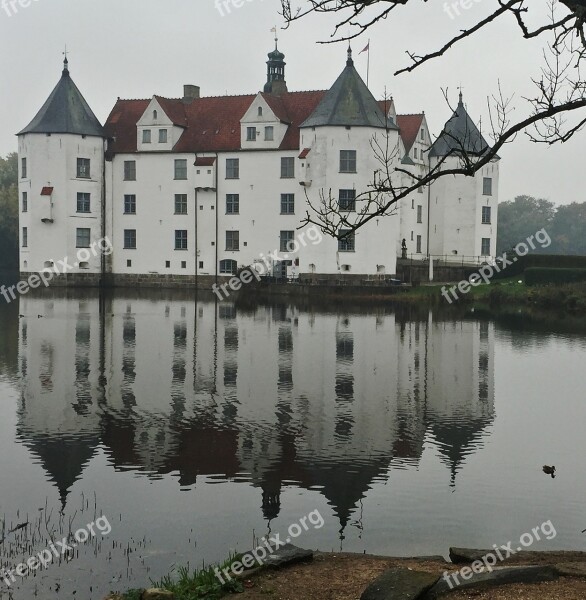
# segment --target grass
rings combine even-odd
[[[170,591],[174,594],[175,600],[218,600],[230,593],[245,591],[240,580],[234,579],[222,584],[216,576],[214,570],[216,565],[204,566],[191,572],[188,567],[178,567],[177,576],[173,578],[172,573],[157,581],[151,581],[152,587],[159,588]],[[128,590],[122,597],[125,600],[140,600],[143,590]],[[228,567],[240,556],[234,555],[217,567],[221,570]]]

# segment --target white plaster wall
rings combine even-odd
[[[76,228],[91,228],[91,241],[98,241],[102,238],[101,216],[104,158],[103,139],[98,137],[61,134],[26,134],[19,137],[19,186],[20,270],[24,272],[40,272],[44,267],[46,261],[53,261],[57,267],[57,261],[67,257],[71,267],[77,263]],[[90,192],[91,214],[77,213],[77,192]],[[100,253],[89,256],[89,269],[72,268],[69,273],[100,272]],[[90,179],[77,178],[77,158],[90,158]],[[21,159],[27,157],[27,178],[22,179],[20,169]],[[28,248],[22,248],[22,227],[28,228]],[[28,212],[22,213],[22,192],[28,193]],[[41,196],[41,191],[44,186],[55,187],[52,196]],[[54,223],[43,223],[40,219],[53,217]]]

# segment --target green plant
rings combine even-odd
[[[216,575],[214,566],[204,566],[200,569],[196,569],[192,572],[186,567],[178,567],[177,572],[177,578],[173,578],[170,573],[160,580],[151,582],[153,586],[171,591],[175,596],[176,600],[217,600],[232,592],[240,592],[244,591],[242,584],[238,579],[231,579],[222,584]],[[238,555],[233,555],[222,564],[218,566],[219,570],[229,567],[234,561],[238,559]]]

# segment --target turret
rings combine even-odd
[[[104,267],[98,243],[105,235],[103,227],[104,152],[105,134],[103,128],[70,76],[68,61],[65,57],[61,78],[33,120],[18,133],[19,156],[20,236],[20,271],[26,273],[59,268],[59,261],[68,258],[67,274],[91,274],[98,279]]]

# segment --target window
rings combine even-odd
[[[355,232],[345,229],[340,229],[340,236],[344,236],[338,239],[338,251],[343,252],[351,252],[355,251]]]
[[[159,132],[159,143],[166,144],[168,140],[167,129],[160,129]]]
[[[295,198],[294,194],[281,194],[281,214],[294,214],[295,210]]]
[[[293,241],[294,243],[295,231],[286,230],[288,231],[280,231],[280,252],[293,252],[292,243]]]
[[[482,209],[482,224],[491,224],[491,207],[489,206],[483,206]]]
[[[157,120],[158,116],[157,110],[153,110],[153,120]]]
[[[422,205],[418,205],[417,208],[417,223],[422,223]]]
[[[27,192],[23,192],[22,195],[22,212],[27,212],[28,210],[28,196]]]
[[[416,146],[414,149],[414,158],[417,159],[418,157],[418,152]]]
[[[187,214],[187,194],[175,194],[175,214]]]
[[[257,111],[258,116],[263,116],[263,108],[259,106],[258,109],[258,113]]]
[[[124,249],[136,249],[136,229],[124,229]]]
[[[295,163],[295,159],[292,157],[281,157],[281,178],[294,178]]]
[[[225,259],[220,261],[220,274],[236,274],[237,270],[237,261],[229,259]]]
[[[239,214],[239,194],[226,194],[226,214]]]
[[[145,144],[150,144],[151,142],[151,130],[149,129],[144,129],[142,133],[143,133],[142,138],[142,143]]]
[[[136,195],[124,195],[124,214],[136,214]]]
[[[187,159],[175,159],[174,164],[174,180],[187,180]]]
[[[356,173],[356,150],[340,150],[340,173]]]
[[[171,261],[165,261],[165,266],[166,268],[170,268],[171,264]]]
[[[418,193],[424,193],[424,191],[423,186],[419,186],[418,189]]]
[[[256,141],[256,127],[247,127],[247,141]]]
[[[416,242],[416,253],[421,253],[422,251],[422,237],[421,235],[417,235]]]
[[[28,229],[27,227],[23,227],[22,230],[22,247],[28,247]]]
[[[239,251],[239,231],[226,231],[226,250],[231,251]]]
[[[22,158],[21,161],[21,178],[27,178],[27,160],[26,158]]]
[[[77,178],[90,178],[90,159],[82,158],[77,158]]]
[[[90,238],[91,232],[90,228],[77,228],[76,233],[76,248],[90,248]]]
[[[124,181],[136,181],[136,161],[124,161]]]
[[[204,263],[203,261],[199,261],[198,266],[199,269],[203,269],[204,267]]]
[[[90,193],[77,193],[77,213],[90,213]]]
[[[491,253],[491,242],[490,238],[482,238],[481,243],[481,255],[486,256],[490,255]]]
[[[175,250],[188,250],[187,237],[187,230],[175,230]]]
[[[182,269],[186,269],[187,265],[187,262],[185,261],[181,261],[181,267]]]
[[[421,140],[425,140],[425,130],[422,128],[420,131],[420,138]]]
[[[265,141],[273,141],[274,139],[274,127],[272,126],[268,126],[266,127],[265,128]]]
[[[340,189],[339,192],[339,207],[341,211],[356,211],[356,191],[353,189]]]
[[[226,159],[226,179],[239,179],[239,159]]]
[[[127,259],[126,263],[127,265],[127,267],[132,267],[132,261],[131,259]]]
[[[483,178],[483,195],[487,195],[491,196],[492,194],[492,178],[488,177],[484,177],[486,178]]]

